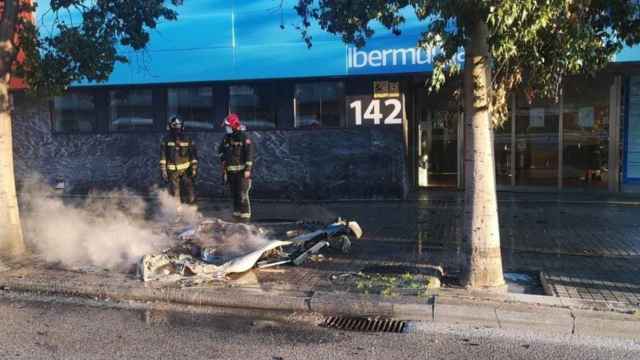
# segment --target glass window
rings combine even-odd
[[[55,97],[53,103],[54,108],[53,115],[53,128],[55,132],[91,132],[95,130],[96,124],[95,97],[90,93],[72,92],[63,96]]]
[[[152,89],[125,89],[123,90],[114,90],[109,92],[110,98],[110,130],[114,131],[131,130],[153,129],[155,125]]]
[[[557,186],[558,182],[559,155],[558,151],[559,129],[559,105],[552,101],[539,101],[529,104],[524,96],[518,96],[516,108],[516,184],[528,186]]]
[[[345,122],[344,106],[345,108],[344,87],[344,82],[317,82],[313,83],[295,84],[295,127],[303,128],[306,127],[343,127]]]
[[[512,137],[512,123],[510,114],[504,123],[494,129],[494,150],[496,169],[496,183],[500,185],[511,185],[512,170],[511,161],[512,163],[511,155],[512,145],[511,141]]]
[[[219,127],[214,120],[213,91],[211,87],[190,87],[188,88],[170,88],[168,91],[168,112],[169,116],[178,115],[185,123],[185,127],[186,131],[203,129],[210,130]]]
[[[272,86],[266,85],[235,85],[229,87],[229,112],[238,114],[242,123],[249,129],[268,129],[276,127],[274,114],[271,106]]]
[[[458,120],[460,116],[458,112],[444,111],[433,111],[429,120],[430,132],[429,136],[430,144],[428,152],[428,180],[429,186],[436,187],[440,186],[445,187],[455,187],[457,183],[458,157]]]
[[[607,188],[609,133],[609,88],[613,81],[611,77],[604,75],[594,79],[583,78],[570,80],[565,87],[563,122],[563,186],[572,187]]]

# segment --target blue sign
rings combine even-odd
[[[620,63],[623,62],[636,62],[640,61],[640,46],[636,46],[632,47],[624,47],[623,50],[614,57],[614,62]]]
[[[179,20],[161,22],[151,33],[151,39],[146,50],[139,52],[132,52],[122,48],[121,54],[129,57],[129,64],[117,64],[115,69],[107,84],[114,85],[281,78],[289,78],[427,72],[433,69],[433,57],[442,50],[438,48],[417,48],[416,45],[426,24],[418,20],[410,7],[402,12],[406,20],[400,36],[396,36],[379,24],[374,24],[375,34],[362,49],[344,44],[340,37],[327,33],[314,24],[310,30],[313,45],[309,50],[296,27],[301,20],[292,8],[291,2],[284,2],[285,8],[280,7],[280,1],[268,0],[240,1],[226,0],[189,0],[177,8]],[[623,51],[616,61],[640,61],[640,47]],[[46,33],[47,21],[53,14],[45,7],[38,7],[38,18],[41,31]],[[461,50],[456,56],[455,62],[463,63],[465,54]]]
[[[403,36],[397,37],[393,35],[381,36],[371,39],[361,50],[353,46],[347,46],[346,58],[347,57],[347,74],[379,74],[396,73],[419,72],[427,72],[432,70],[434,59],[443,50],[439,47],[415,47],[420,35],[408,33]],[[464,51],[461,49],[456,55],[455,60],[458,64],[464,64]]]

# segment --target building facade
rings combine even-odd
[[[313,46],[308,49],[294,25],[299,21],[295,12],[275,7],[271,0],[261,0],[238,4],[228,1],[193,1],[179,7],[179,21],[159,24],[145,53],[129,53],[130,63],[118,65],[108,82],[101,84],[78,83],[71,87],[67,95],[47,101],[37,101],[15,92],[14,141],[18,182],[38,173],[51,183],[64,182],[66,191],[75,192],[126,187],[146,191],[161,183],[157,163],[160,142],[169,115],[181,115],[198,147],[203,162],[198,181],[200,196],[219,196],[223,194],[220,166],[214,152],[223,135],[220,123],[229,112],[239,113],[258,149],[253,190],[256,196],[282,199],[401,198],[423,188],[463,189],[462,156],[464,148],[461,102],[454,94],[454,82],[437,94],[428,94],[424,86],[439,48],[425,49],[415,47],[422,25],[408,13],[401,37],[381,30],[360,50],[318,29],[313,29]],[[558,103],[541,101],[528,104],[521,95],[512,94],[509,120],[495,131],[496,176],[499,189],[531,191],[634,191],[640,175],[640,50],[626,48],[609,68],[593,78],[567,79]],[[455,58],[462,63],[465,54],[461,51]]]

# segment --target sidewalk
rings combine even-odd
[[[297,310],[364,315],[395,316],[410,319],[420,318],[467,323],[496,323],[504,325],[510,321],[529,326],[537,324],[542,328],[555,325],[575,332],[578,315],[614,321],[623,333],[640,333],[640,277],[640,232],[637,221],[640,217],[640,203],[618,199],[615,205],[602,199],[595,201],[575,196],[569,201],[538,194],[501,196],[499,206],[505,272],[542,273],[542,285],[549,296],[518,294],[489,295],[472,293],[449,285],[455,283],[445,278],[445,288],[430,291],[424,296],[380,296],[376,294],[364,294],[356,281],[343,281],[366,268],[429,271],[430,266],[441,265],[447,274],[455,276],[460,268],[462,212],[462,198],[460,193],[438,193],[419,201],[374,201],[294,204],[282,202],[257,201],[253,204],[256,223],[303,219],[329,222],[339,217],[357,220],[365,232],[364,238],[354,242],[350,254],[326,253],[322,260],[306,262],[302,267],[285,266],[251,271],[233,278],[228,282],[192,288],[182,288],[142,282],[129,275],[106,272],[65,271],[30,259],[20,262],[4,262],[10,269],[0,272],[0,289],[86,296],[122,300],[167,301],[191,304]],[[207,216],[228,216],[227,201],[212,201],[200,203],[200,210]],[[515,302],[508,316],[499,314]],[[603,313],[579,312],[590,309],[607,310]],[[612,314],[609,309],[629,314]]]
[[[548,295],[581,299],[625,302],[634,306],[640,306],[640,233],[640,205],[634,197],[626,198],[619,196],[612,198],[560,194],[500,194],[499,205],[504,272],[541,272]],[[290,218],[295,214],[310,218],[341,216],[358,220],[365,231],[365,239],[355,244],[353,254],[344,260],[356,264],[360,259],[402,264],[442,264],[450,272],[455,273],[460,266],[463,199],[460,193],[436,193],[429,199],[411,202],[359,202],[293,205],[260,203],[256,205],[257,220],[263,217]]]
[[[13,264],[13,269],[0,273],[0,297],[5,292],[26,292],[31,294],[89,298],[121,306],[142,301],[152,306],[156,303],[167,303],[202,306],[227,307],[295,312],[310,312],[331,316],[395,318],[399,320],[430,321],[449,325],[537,331],[548,333],[626,338],[640,340],[640,317],[635,310],[620,304],[578,300],[536,295],[475,293],[462,290],[440,289],[425,297],[406,296],[392,297],[356,294],[343,290],[327,289],[304,282],[311,277],[301,276],[300,268],[287,268],[277,272],[253,271],[224,283],[211,284],[206,286],[184,288],[144,283],[130,275],[106,272],[80,272],[51,269],[41,265],[31,264],[17,267]],[[287,273],[297,273],[298,282],[292,283],[294,276],[288,277]],[[311,274],[314,270],[306,268],[303,272]]]

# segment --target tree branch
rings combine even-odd
[[[19,13],[19,0],[5,0],[3,12],[0,24],[0,77],[4,77],[11,69],[14,60],[17,55],[17,49],[14,45],[15,32]]]
[[[0,24],[0,41],[4,41],[8,40],[13,37],[15,26],[18,16],[19,0],[4,0],[4,7]]]

